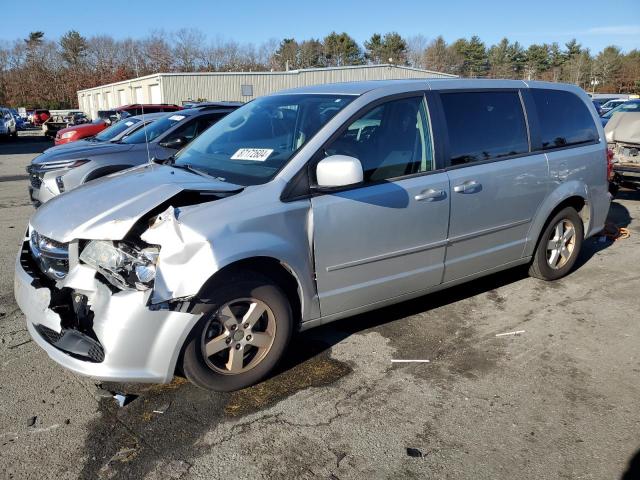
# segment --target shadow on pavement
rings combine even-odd
[[[607,248],[612,245],[613,239],[604,237],[599,234],[584,241],[581,251],[580,256],[577,261],[574,270],[581,268],[584,265],[597,253]],[[627,208],[615,200],[611,204],[608,216],[606,220],[607,224],[612,224],[619,228],[626,228],[630,226],[632,222],[632,218]],[[621,191],[617,198],[624,199],[620,194],[632,193],[637,194],[637,192],[633,192]]]
[[[640,451],[639,449],[629,461],[628,467],[624,474],[622,475],[621,480],[635,480],[640,479]]]
[[[14,139],[4,139],[0,140],[0,155],[7,155],[26,154],[41,153],[45,150],[55,145],[50,139],[42,135],[21,135]]]

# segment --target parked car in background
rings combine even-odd
[[[170,382],[177,368],[199,387],[226,391],[242,388],[264,379],[284,354],[292,333],[442,289],[518,265],[528,264],[531,276],[551,281],[569,274],[579,256],[583,240],[602,230],[609,208],[607,148],[602,128],[586,92],[570,84],[500,80],[441,79],[433,80],[357,82],[294,89],[255,99],[228,115],[163,164],[148,164],[101,179],[62,195],[40,208],[33,216],[16,264],[15,292],[32,338],[52,359],[74,372],[110,381]]]
[[[148,105],[134,104],[132,105],[127,105],[111,110],[98,111],[99,119],[84,125],[63,129],[55,136],[55,145],[59,145],[76,141],[85,138],[94,136],[114,123],[119,121],[124,118],[145,114],[177,111],[183,108],[176,105],[166,104],[150,104]]]
[[[35,126],[40,126],[50,118],[51,118],[51,114],[49,110],[45,109],[36,109],[33,114],[32,117],[32,124]]]
[[[89,123],[89,120],[83,112],[70,112],[65,114],[58,114],[52,115],[52,117],[43,124],[44,135],[53,138],[57,138],[60,131],[66,129],[70,126],[82,125]],[[71,136],[65,137],[70,139]]]
[[[183,107],[172,104],[131,104],[118,107],[110,110],[98,111],[98,117],[108,123],[116,122],[123,118],[149,113],[170,112],[181,110]]]
[[[16,126],[18,131],[25,130],[26,128],[26,124],[25,119],[20,116],[17,110],[13,109],[10,109],[11,112],[16,122]]]
[[[17,124],[15,119],[10,109],[2,107],[0,107],[0,137],[17,137]]]
[[[102,120],[96,120],[90,123],[68,127],[57,131],[55,137],[55,145],[60,145],[76,141],[85,138],[91,137],[96,135],[107,128],[108,124]]]
[[[94,136],[84,138],[76,142],[63,143],[49,148],[43,153],[59,152],[63,150],[76,149],[81,149],[104,144],[117,142],[136,131],[143,126],[148,124],[157,119],[166,116],[165,112],[145,115],[143,120],[142,116],[131,117],[111,125]]]
[[[640,111],[640,99],[634,99],[632,100],[628,100],[622,104],[614,108],[601,116],[601,122],[603,127],[605,127],[610,119],[618,112],[635,112]]]
[[[613,155],[613,182],[616,187],[623,186],[636,189],[640,189],[640,107],[634,111],[619,111],[610,119],[605,128],[605,134],[608,145]]]
[[[628,100],[624,99],[613,99],[601,105],[601,114],[607,113],[608,112],[614,108],[626,102]]]
[[[91,121],[85,113],[80,111],[71,112],[66,115],[65,118],[69,123],[71,125],[78,125],[88,123]]]
[[[165,159],[170,157],[214,123],[235,109],[239,104],[234,107],[226,104],[222,106],[203,107],[172,113],[166,113],[152,123],[123,138],[117,142],[104,142],[90,149],[67,149],[47,151],[35,158],[27,168],[31,182],[29,189],[30,198],[36,207],[62,193],[94,179],[141,164],[149,162],[151,158]]]

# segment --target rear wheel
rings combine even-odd
[[[254,276],[230,281],[216,290],[207,303],[196,306],[194,312],[204,315],[191,333],[185,345],[182,366],[185,376],[197,386],[214,391],[231,391],[249,386],[262,380],[275,366],[283,355],[293,330],[291,308],[283,291],[267,278]]]
[[[545,280],[556,280],[568,274],[574,266],[580,251],[584,234],[584,229],[582,221],[576,210],[571,207],[566,207],[557,213],[548,223],[539,241],[533,260],[529,269],[529,274],[534,277]]]

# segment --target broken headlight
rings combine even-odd
[[[159,252],[159,247],[139,248],[128,243],[94,240],[87,244],[80,255],[80,260],[96,269],[113,285],[122,289],[129,289],[146,290],[150,288],[155,277],[156,269],[156,263]]]

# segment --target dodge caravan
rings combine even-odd
[[[169,382],[178,369],[197,386],[220,391],[236,390],[264,379],[284,354],[292,333],[439,290],[518,265],[528,264],[531,276],[552,281],[571,272],[584,240],[602,229],[609,208],[607,152],[601,125],[589,97],[575,86],[522,81],[446,79],[331,84],[286,91],[256,99],[226,116],[171,158],[107,176],[52,199],[33,214],[16,262],[15,294],[33,340],[56,362],[75,372],[104,380],[139,382]]]

